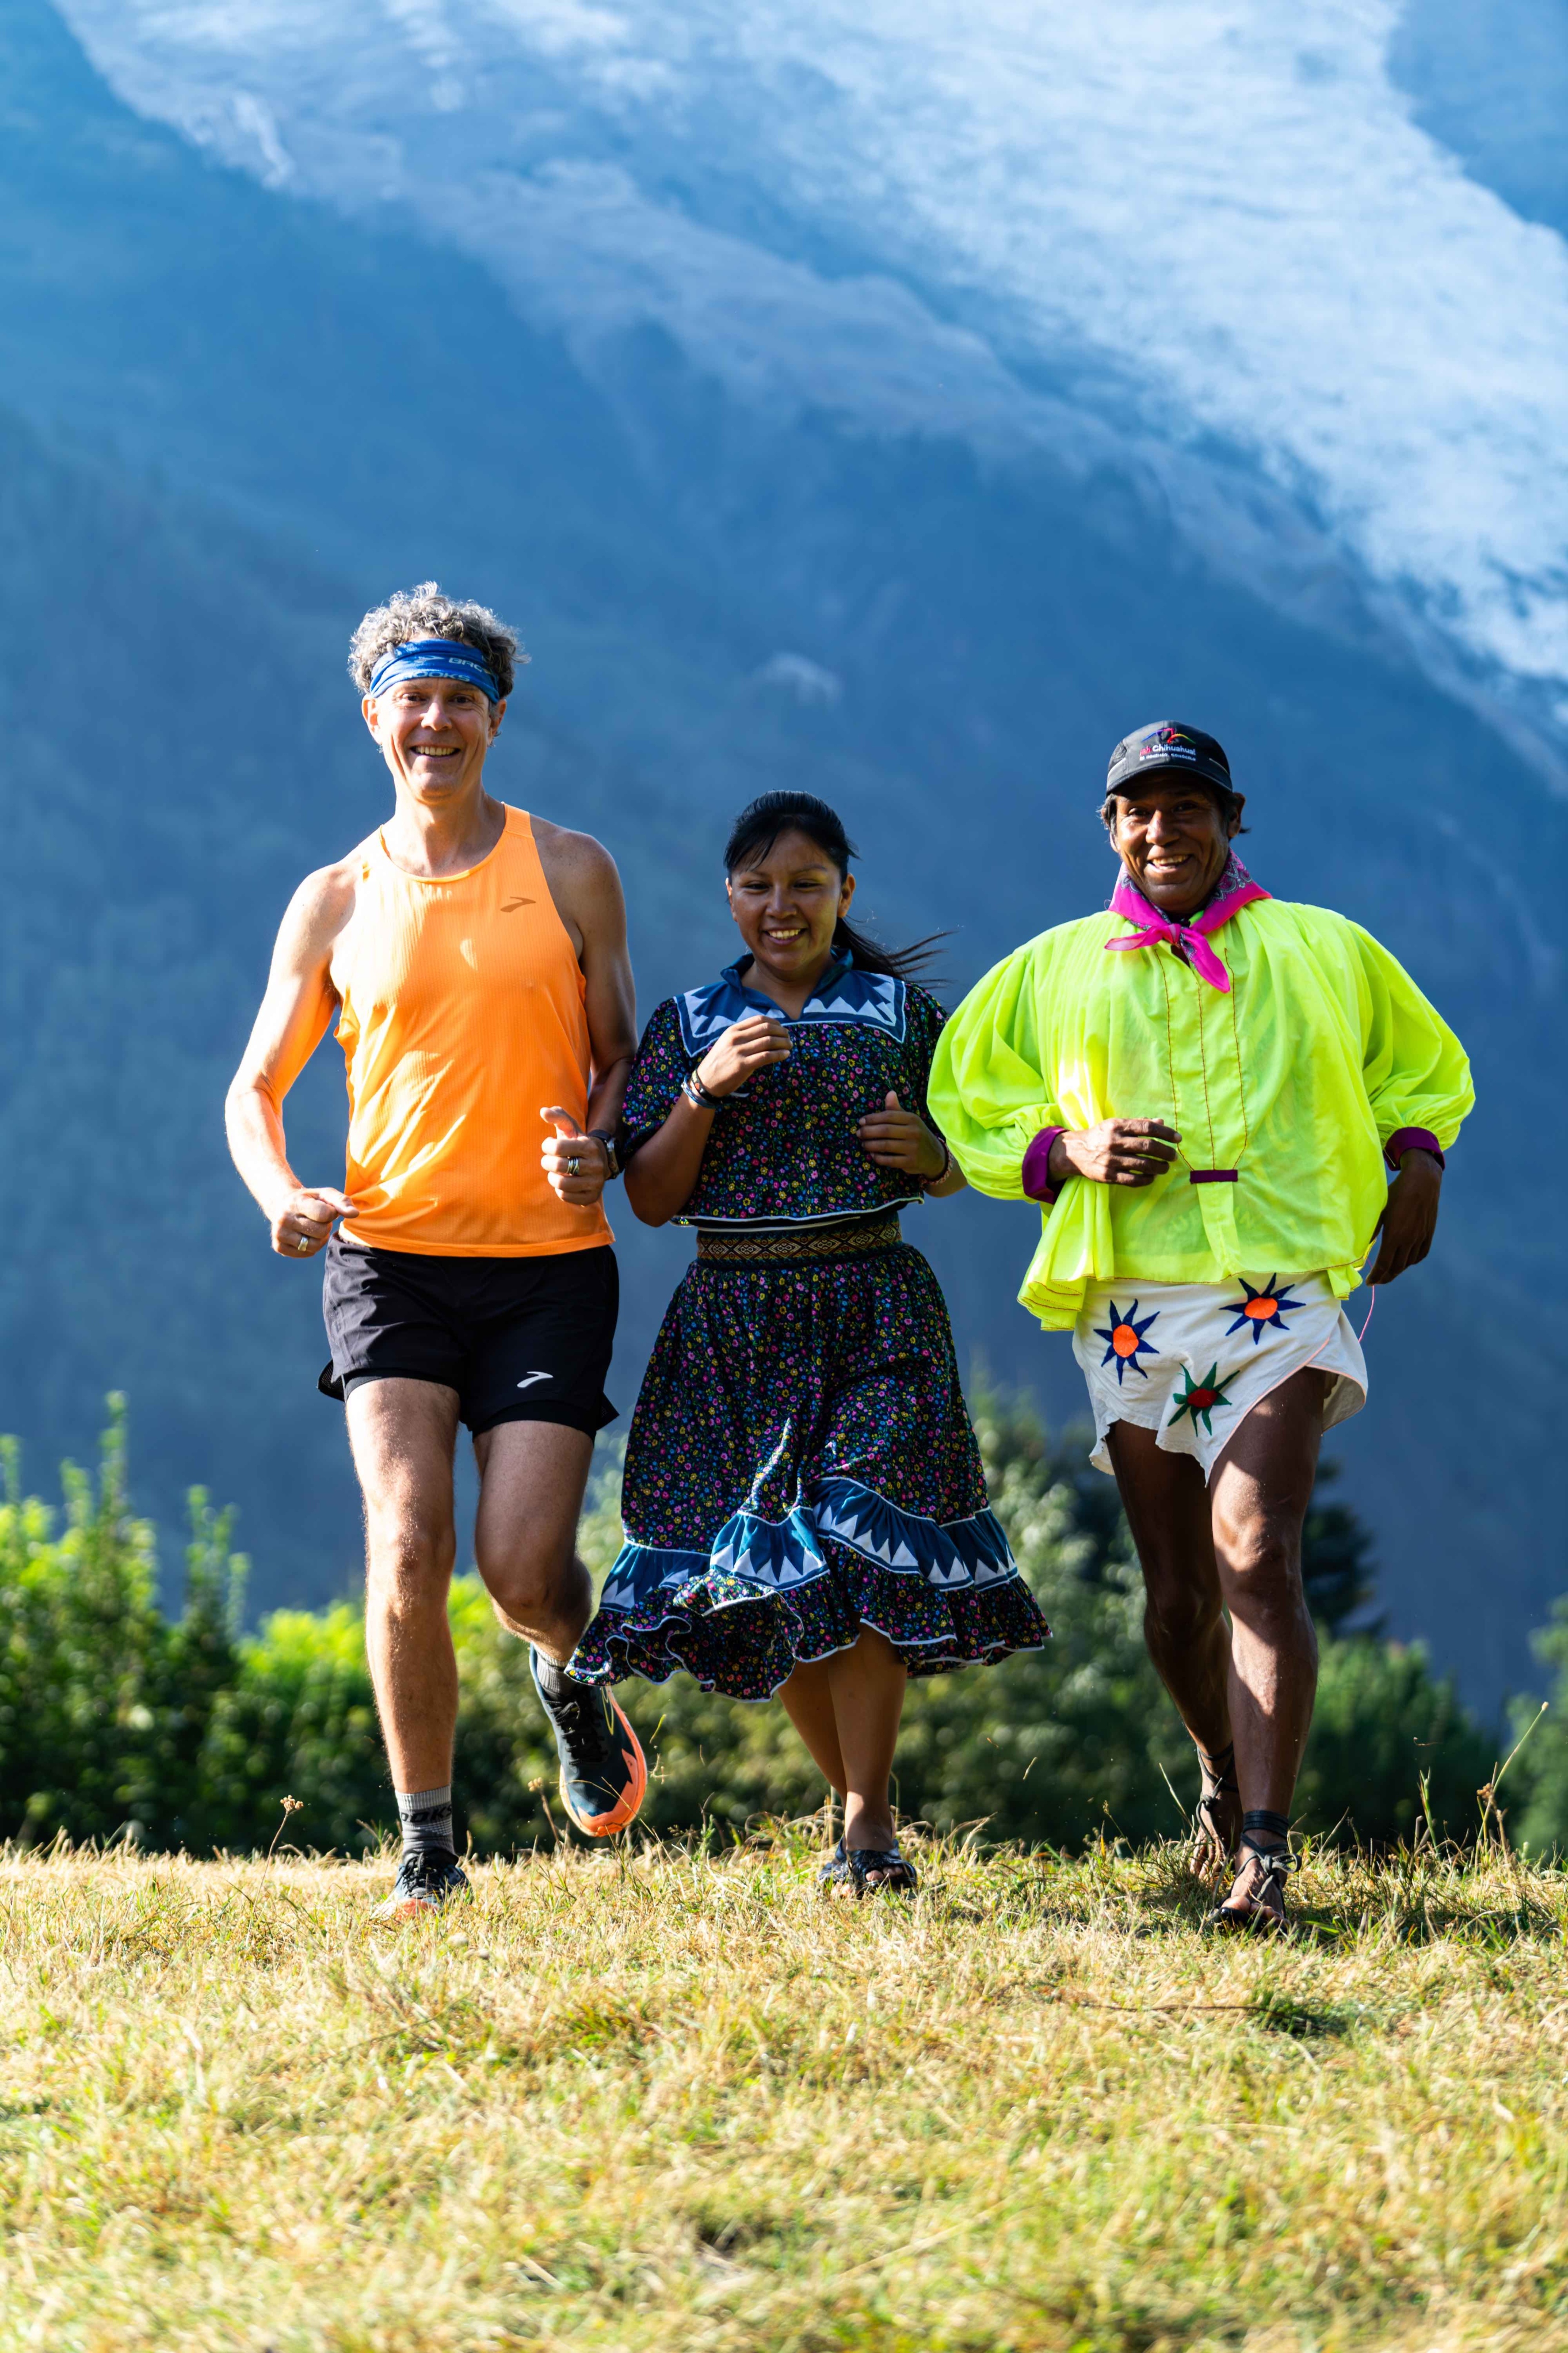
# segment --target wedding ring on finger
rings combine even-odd
[[[570,1155],[566,1161],[566,1172],[569,1177],[576,1178],[581,1172],[582,1163],[581,1155]]]
[[[297,1250],[300,1254],[305,1254],[309,1251],[310,1244],[308,1237],[301,1235],[296,1239],[295,1246]]]

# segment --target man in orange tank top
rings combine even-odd
[[[376,834],[301,883],[283,918],[262,1007],[226,1103],[230,1149],[284,1259],[326,1258],[324,1309],[332,1357],[320,1387],[342,1400],[366,1516],[366,1642],[405,1841],[397,1883],[378,1916],[407,1917],[468,1887],[455,1853],[450,1782],[458,1692],[447,1601],[456,1555],[452,1465],[459,1420],[471,1431],[480,1482],[474,1556],[503,1624],[531,1643],[535,1683],[557,1738],[564,1804],[581,1830],[606,1837],[632,1821],[647,1786],[637,1738],[613,1700],[563,1672],[591,1612],[591,1583],[574,1546],[595,1431],[615,1414],[604,1393],[617,1312],[616,1270],[601,1195],[618,1167],[614,1139],[637,1036],[622,895],[614,862],[597,841],[500,803],[483,788],[484,760],[501,725],[518,658],[517,637],[483,606],[451,601],[427,583],[365,616],[350,651],[365,719],[394,778],[395,814]],[[333,1019],[346,1057],[350,1118],[345,1188],[301,1185],[286,1155],[283,1099]]]

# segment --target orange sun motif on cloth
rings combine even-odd
[[[1147,1380],[1148,1374],[1138,1359],[1142,1352],[1155,1356],[1161,1352],[1144,1335],[1161,1311],[1153,1311],[1141,1322],[1137,1321],[1139,1303],[1135,1300],[1125,1316],[1112,1299],[1109,1305],[1112,1323],[1108,1327],[1095,1327],[1095,1335],[1109,1343],[1101,1365],[1116,1364],[1119,1387],[1129,1366]]]
[[[1289,1330],[1282,1319],[1286,1311],[1300,1311],[1306,1303],[1279,1288],[1277,1275],[1272,1275],[1265,1287],[1257,1291],[1241,1277],[1245,1300],[1226,1303],[1226,1311],[1235,1315],[1226,1336],[1250,1326],[1255,1346],[1268,1329]]]

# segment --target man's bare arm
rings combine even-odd
[[[273,1250],[287,1257],[312,1257],[327,1242],[336,1216],[351,1213],[353,1205],[335,1187],[301,1186],[288,1159],[282,1113],[282,1102],[330,1024],[339,1000],[329,976],[333,949],[354,909],[353,880],[340,868],[329,868],[308,877],[289,905],[275,946],[268,985],[251,1035],[226,1100],[226,1124],[232,1157],[269,1224]]]
[[[584,1127],[612,1134],[617,1126],[637,1042],[634,985],[627,947],[624,896],[614,860],[594,838],[535,821],[536,840],[554,902],[574,942],[584,974],[592,1068]],[[558,1106],[543,1107],[559,1132],[544,1143],[541,1159],[552,1187],[563,1199],[587,1208],[599,1198],[605,1175],[596,1148],[574,1154],[571,1114]],[[573,1156],[579,1160],[579,1175],[571,1177],[566,1165]]]

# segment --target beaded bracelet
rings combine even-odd
[[[929,1192],[944,1180],[953,1165],[952,1152],[945,1137],[942,1137],[943,1155],[942,1166],[935,1176],[921,1180],[923,1188]]]

